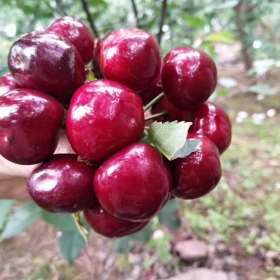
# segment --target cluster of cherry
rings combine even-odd
[[[118,237],[133,233],[143,228],[171,198],[193,199],[206,194],[216,186],[221,176],[221,168],[219,156],[229,145],[231,140],[231,126],[229,118],[223,110],[215,105],[206,101],[215,89],[217,82],[217,72],[215,64],[209,56],[203,52],[189,47],[176,48],[170,51],[162,61],[159,46],[154,37],[146,31],[138,29],[122,29],[111,33],[102,40],[95,38],[84,24],[72,17],[64,17],[55,21],[43,31],[32,32],[21,37],[11,47],[8,58],[9,73],[0,78],[0,154],[8,160],[18,164],[26,165],[41,163],[28,178],[27,187],[30,195],[37,204],[48,211],[57,212],[73,212],[83,211],[87,220],[95,231],[108,237]],[[168,121],[175,124],[184,121],[193,123],[184,136],[184,141],[196,140],[198,144],[195,151],[170,161],[165,158],[156,147],[142,140],[152,117],[145,118],[144,108],[149,109],[148,114],[153,114],[159,123]],[[59,131],[66,128],[67,138],[76,154],[54,154],[58,140]],[[89,81],[85,79],[89,63],[93,66],[95,76],[100,79]]]

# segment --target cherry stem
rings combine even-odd
[[[145,121],[147,121],[158,117],[166,115],[168,113],[165,111],[151,115],[146,118],[145,117]]]
[[[164,92],[162,92],[153,99],[145,106],[144,105],[144,109],[145,113],[147,111],[156,103],[164,96]]]
[[[79,212],[77,213],[72,214],[72,216],[74,220],[76,226],[79,232],[83,238],[86,243],[88,242],[88,231],[84,226],[81,221],[80,213]]]

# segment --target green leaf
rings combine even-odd
[[[175,200],[170,200],[160,212],[158,215],[159,221],[160,223],[165,225],[171,229],[177,229],[181,226],[181,222],[177,213],[178,209],[180,208],[179,203],[178,201],[174,199]]]
[[[48,212],[44,210],[42,210],[42,216],[43,220],[52,225],[56,228],[62,231],[76,231],[76,227],[73,219],[71,215],[69,214],[57,214]]]
[[[151,237],[152,233],[153,235],[153,231],[151,225],[151,224],[149,224],[145,226],[145,228],[140,231],[129,236],[131,240],[135,240],[143,242],[147,242]]]
[[[120,238],[114,241],[113,246],[114,250],[115,250],[119,253],[128,253],[130,249],[130,243],[129,245],[131,238],[129,237],[122,237],[124,238]]]
[[[10,212],[11,208],[15,201],[14,200],[2,199],[0,201],[0,231],[2,230],[5,223],[7,219]]]
[[[226,43],[230,43],[234,42],[234,36],[232,32],[226,31],[222,31],[208,35],[205,39],[205,41],[213,43],[217,43],[221,42]]]
[[[187,134],[191,123],[182,121],[180,122],[174,121],[172,122],[156,122],[152,123],[150,127],[147,130],[147,139],[149,143],[157,149],[169,160],[173,160],[177,158],[183,158],[187,156],[196,150],[199,141],[193,140],[187,140]]]
[[[117,252],[122,253],[128,253],[131,247],[131,242],[129,241],[139,241],[145,243],[150,240],[151,237],[153,233],[153,230],[150,223],[145,228],[138,232],[123,238],[116,239],[114,243],[113,242],[113,247]]]
[[[42,210],[33,203],[28,203],[23,206],[16,209],[14,213],[9,216],[9,219],[6,224],[0,236],[0,241],[13,237],[22,232],[28,227],[34,223],[40,216]]]
[[[204,18],[198,16],[194,16],[186,15],[182,18],[185,20],[189,27],[194,28],[200,28],[204,27],[206,23],[204,19]]]
[[[78,231],[62,231],[58,241],[59,243],[60,250],[63,256],[69,263],[73,263],[81,251],[85,246],[86,244],[84,240]]]

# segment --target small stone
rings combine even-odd
[[[214,271],[209,269],[203,268],[199,268],[201,269],[192,269],[187,272],[168,279],[166,280],[229,280],[234,278],[230,278],[228,274],[222,271]]]
[[[208,247],[206,243],[202,241],[196,240],[192,239],[194,240],[177,241],[179,242],[175,243],[174,250],[175,253],[178,254],[179,258],[185,261],[190,262],[199,261],[207,259],[208,255]]]

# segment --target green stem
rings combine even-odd
[[[145,106],[144,105],[144,109],[145,113],[147,111],[156,103],[164,96],[164,93],[162,92],[153,99]]]
[[[145,121],[147,121],[158,117],[166,115],[168,113],[166,111],[162,111],[164,112],[157,113],[147,117],[146,119],[145,117]]]
[[[79,232],[87,244],[88,240],[88,234],[89,234],[87,230],[83,225],[81,221],[80,213],[75,213],[73,214],[72,215],[72,216],[74,220],[76,226]]]

